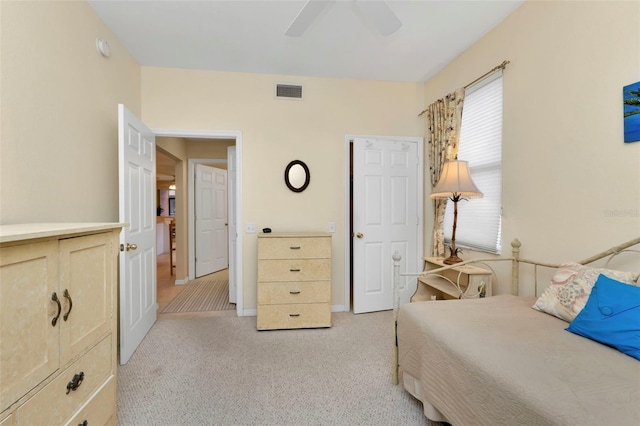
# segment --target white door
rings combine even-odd
[[[195,236],[196,242],[195,276],[200,277],[224,269],[228,267],[227,205],[227,171],[196,163],[195,190]]]
[[[236,253],[237,236],[236,211],[236,146],[230,146],[227,148],[228,194],[228,219],[229,257],[229,303],[237,303],[236,265],[236,261],[235,257]]]
[[[128,224],[120,235],[120,287],[119,291],[120,305],[120,363],[125,364],[157,319],[156,270],[156,195],[155,135],[121,103],[118,108],[119,132],[119,221]]]
[[[419,202],[422,198],[418,191],[419,162],[417,142],[387,139],[354,138],[353,145],[353,313],[359,313],[393,309],[393,252],[399,252],[402,256],[402,271],[418,272],[418,233],[421,232],[420,225]],[[401,300],[407,301],[415,288],[415,282],[410,290],[406,284],[401,293]]]

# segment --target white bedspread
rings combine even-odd
[[[608,347],[565,331],[568,323],[532,309],[535,298],[501,295],[482,299],[474,299],[403,304],[398,314],[398,338],[399,360],[405,388],[424,403],[427,417],[438,417],[438,411],[453,425],[640,425],[640,361]]]

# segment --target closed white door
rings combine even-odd
[[[236,146],[230,146],[227,148],[228,182],[228,227],[229,249],[229,303],[237,303],[236,263],[236,247],[238,237],[236,219]]]
[[[156,194],[155,135],[121,103],[118,108],[119,126],[119,222],[127,223],[120,235],[120,287],[119,291],[120,305],[120,363],[125,364],[157,319],[156,268]]]
[[[418,191],[419,163],[417,142],[389,139],[355,138],[353,144],[353,312],[359,313],[393,309],[393,253],[398,252],[402,255],[402,271],[418,272],[418,233],[422,232],[420,227],[421,217],[418,211],[423,196]],[[407,301],[415,288],[414,282],[411,290],[406,284],[401,294],[401,300]]]
[[[195,276],[200,277],[224,269],[228,268],[227,201],[227,171],[196,163],[195,192],[195,209],[196,213],[195,222],[196,253],[195,266]]]

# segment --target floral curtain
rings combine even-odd
[[[431,186],[435,187],[439,179],[444,162],[457,159],[459,143],[459,136],[465,90],[461,88],[430,105],[425,113],[427,125],[426,137],[428,145],[427,151],[429,158]],[[433,199],[434,217],[432,247],[432,256],[445,256],[443,223],[447,199]]]

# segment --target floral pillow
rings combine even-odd
[[[629,284],[640,285],[637,280],[640,280],[640,273],[635,273],[589,267],[576,263],[567,263],[562,265],[553,276],[549,285],[533,306],[534,309],[550,314],[570,323],[584,307],[590,295],[592,289],[599,275],[603,274],[609,278]]]

